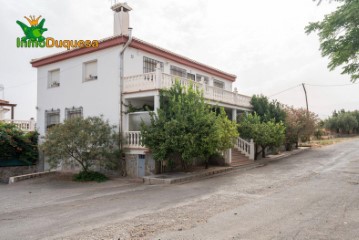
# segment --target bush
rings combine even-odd
[[[73,178],[74,181],[85,182],[90,181],[103,182],[108,180],[108,177],[101,173],[92,171],[82,171],[77,174],[74,175]]]
[[[37,132],[33,132],[25,133],[19,129],[14,124],[4,123],[0,122],[0,160],[3,161],[14,160],[18,160],[22,162],[27,165],[31,165],[37,162],[38,156],[38,148],[37,144],[38,134]]]
[[[97,164],[105,166],[119,154],[118,143],[118,134],[115,130],[115,127],[110,125],[108,121],[104,121],[101,117],[93,117],[81,118],[77,117],[66,120],[61,124],[56,125],[47,131],[45,142],[41,145],[41,149],[44,150],[46,156],[51,167],[56,167],[60,162],[65,161],[68,163],[78,163],[82,168],[82,172],[90,171],[91,167]]]

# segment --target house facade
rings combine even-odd
[[[178,80],[184,86],[191,85],[202,90],[207,103],[224,107],[231,118],[235,119],[238,113],[251,110],[250,97],[239,94],[232,84],[236,80],[236,76],[206,65],[133,37],[129,25],[129,13],[132,9],[126,3],[117,3],[111,8],[114,12],[114,36],[101,40],[97,48],[78,48],[37,59],[31,61],[32,66],[37,68],[37,126],[40,136],[45,136],[47,128],[74,116],[97,116],[101,115],[111,123],[118,126],[119,131],[123,134],[126,160],[127,175],[140,176],[151,174],[155,171],[155,164],[147,148],[141,145],[140,126],[141,121],[149,121],[149,112],[144,110],[148,108],[155,110],[160,108],[159,89],[168,89]]]

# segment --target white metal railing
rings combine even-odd
[[[128,132],[124,132],[125,142],[124,146],[126,147],[124,148],[146,148],[142,144],[141,132],[139,131],[126,131]]]
[[[35,120],[32,119],[28,120],[16,120],[6,119],[4,120],[0,120],[7,123],[12,123],[17,126],[16,127],[25,132],[34,131],[35,131],[35,127],[36,123]]]
[[[255,156],[255,145],[252,138],[249,143],[248,141],[247,141],[239,137],[238,136],[236,143],[235,142],[235,147],[242,153],[249,158],[249,159],[254,160]]]
[[[251,97],[239,94],[238,94],[236,88],[234,92],[211,86],[204,83],[196,82],[192,80],[186,78],[175,76],[168,74],[160,72],[151,72],[153,73],[148,73],[130,76],[124,77],[124,93],[136,92],[141,91],[148,90],[163,89],[167,89],[174,85],[175,81],[178,80],[182,86],[187,87],[191,85],[194,89],[198,89],[202,90],[205,98],[213,101],[227,103],[249,108],[252,108],[250,103]]]

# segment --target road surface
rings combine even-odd
[[[94,183],[76,183],[55,178],[46,178],[22,182],[11,185],[0,185],[0,239],[8,240],[29,239],[64,239],[68,240],[91,239],[205,239],[358,239],[359,233],[359,139],[330,146],[310,150],[291,157],[270,163],[265,166],[246,171],[237,171],[194,182],[166,186],[162,185],[148,186],[133,182],[127,179],[119,179],[100,184]]]

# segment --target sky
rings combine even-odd
[[[261,94],[277,100],[284,104],[296,107],[305,107],[305,97],[301,84],[305,82],[308,94],[309,110],[318,114],[320,118],[326,118],[336,109],[359,110],[359,84],[351,84],[349,76],[340,74],[340,69],[332,71],[327,70],[328,59],[320,56],[318,35],[306,35],[304,29],[308,22],[319,21],[327,14],[336,9],[336,3],[324,1],[319,6],[311,0],[284,0],[260,1],[226,0],[219,1],[209,0],[127,0],[128,5],[134,9],[130,13],[130,25],[133,29],[133,36],[161,47],[203,63],[236,75],[237,79],[233,86],[238,88],[239,93],[247,95]],[[113,13],[110,8],[114,0],[64,0],[60,1],[50,0],[1,0],[0,19],[2,27],[2,36],[0,42],[0,83],[5,86],[5,99],[17,104],[14,118],[24,120],[36,117],[36,86],[37,72],[29,62],[33,59],[61,51],[57,49],[23,48],[16,48],[16,38],[24,36],[21,29],[16,23],[16,19],[28,23],[23,17],[31,15],[40,16],[46,19],[45,26],[48,30],[43,36],[58,39],[102,39],[113,35]]]

